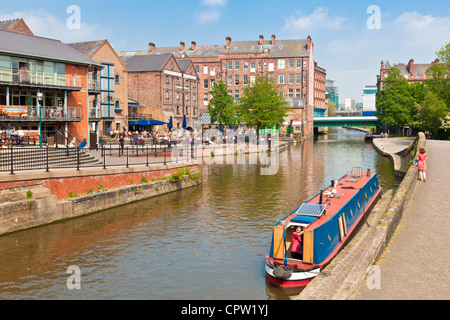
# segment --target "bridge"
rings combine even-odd
[[[314,127],[370,127],[374,126],[378,127],[382,125],[381,124],[376,116],[332,116],[328,117],[314,117]]]

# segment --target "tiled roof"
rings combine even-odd
[[[161,71],[171,56],[171,54],[161,54],[159,55],[136,55],[120,56],[121,60],[123,61],[127,68],[129,72],[144,72]]]
[[[431,63],[427,64],[420,64],[414,63],[413,69],[413,73],[411,73],[407,64],[406,65],[402,63],[401,63],[397,65],[400,70],[402,75],[405,76],[416,76],[425,75],[427,68],[431,66],[432,65]]]
[[[90,57],[108,40],[98,40],[94,41],[89,41],[73,43],[66,43],[70,46],[88,56]]]
[[[10,31],[16,24],[20,22],[21,19],[12,19],[14,20],[10,20],[0,21],[0,30],[5,31]]]
[[[224,45],[196,45],[194,50],[190,46],[186,46],[182,52],[179,47],[156,47],[150,54],[147,50],[141,51],[121,52],[117,53],[122,56],[132,53],[135,55],[148,55],[173,54],[177,59],[181,57],[192,58],[197,58],[214,57],[220,54],[243,54],[260,53],[270,49],[269,58],[280,58],[309,56],[309,52],[307,49],[307,39],[295,39],[291,40],[277,40],[273,46],[270,40],[264,40],[262,46],[256,41],[233,41],[227,49]]]
[[[65,62],[69,62],[86,65],[99,65],[98,63],[82,53],[68,45],[58,40],[47,38],[34,36],[18,33],[6,31],[0,31],[0,54],[15,54],[21,56],[25,56]]]

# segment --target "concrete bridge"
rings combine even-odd
[[[374,126],[377,127],[381,126],[381,124],[376,116],[331,116],[329,117],[314,117],[314,127],[370,127]]]

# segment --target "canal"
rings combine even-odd
[[[266,284],[264,276],[264,258],[270,247],[272,225],[303,202],[356,166],[377,172],[383,189],[396,188],[401,181],[395,178],[391,162],[376,152],[371,143],[365,142],[363,133],[341,128],[330,129],[329,134],[310,139],[300,144],[290,143],[288,148],[279,154],[279,169],[275,175],[261,175],[259,165],[249,164],[223,165],[201,165],[204,177],[202,186],[195,187],[94,214],[0,237],[0,299],[199,299],[235,300],[252,299],[288,299],[289,295]],[[68,289],[67,282],[71,266],[76,266],[81,273],[80,289]]]

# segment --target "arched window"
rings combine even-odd
[[[118,84],[120,83],[119,75],[115,75],[115,83]]]
[[[115,109],[120,109],[120,104],[118,100],[115,102]]]

